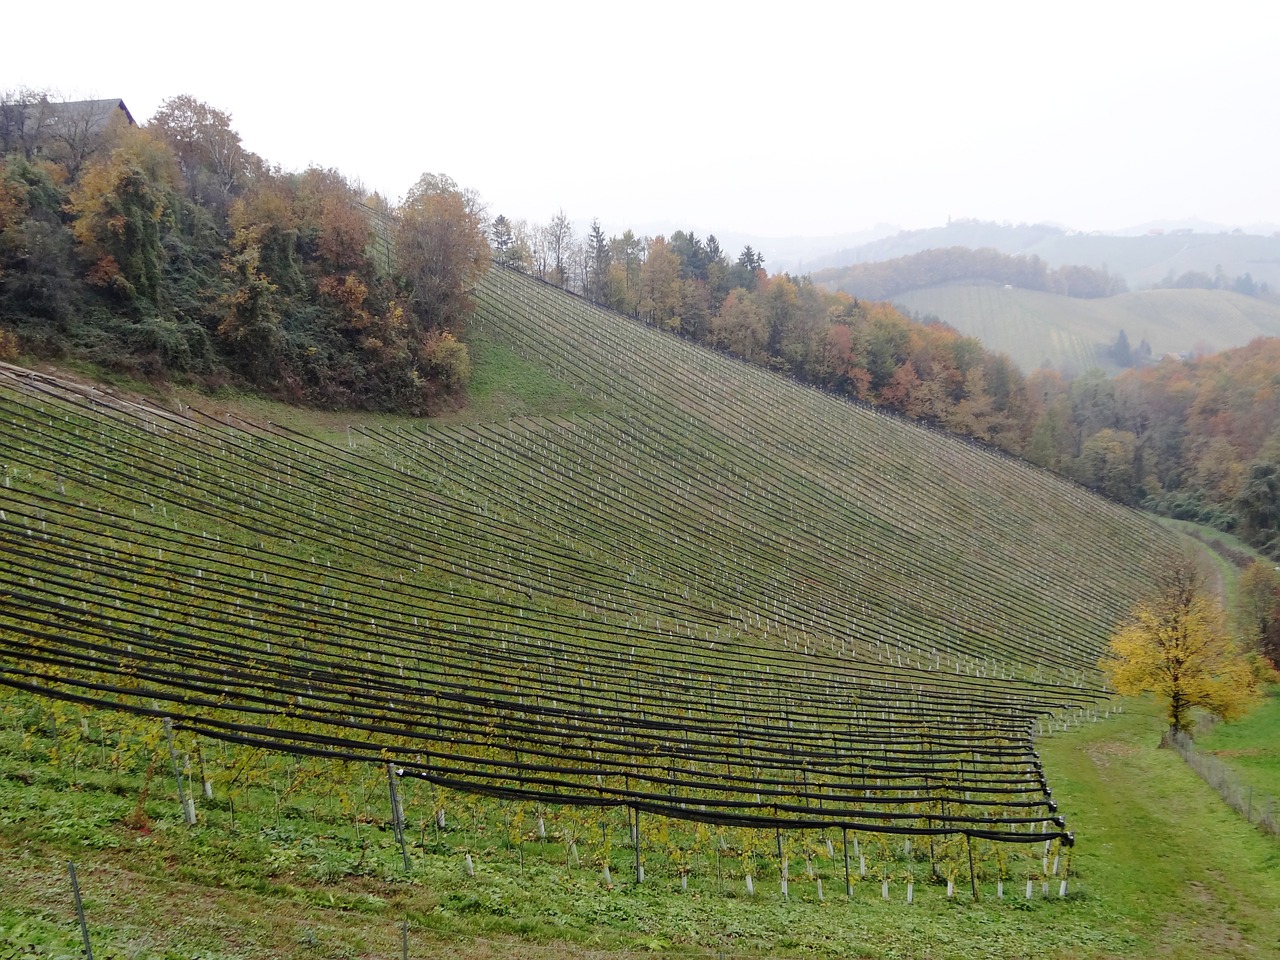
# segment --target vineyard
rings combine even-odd
[[[1113,363],[1105,351],[1123,330],[1133,348],[1146,340],[1156,359],[1165,354],[1220,351],[1245,345],[1256,338],[1280,333],[1280,309],[1274,304],[1225,290],[1167,289],[1145,290],[1095,299],[1077,299],[1034,290],[954,283],[906,292],[895,297],[895,304],[915,315],[934,315],[966,335],[979,338],[990,350],[1005,353],[1027,373],[1046,366],[1078,375]]]
[[[692,881],[750,893],[764,875],[822,898],[872,880],[876,895],[931,879],[947,889],[1066,893],[1072,835],[1035,752],[1034,735],[1108,709],[1094,665],[1113,623],[1131,605],[1175,542],[1151,521],[1011,459],[833,398],[599,310],[514,273],[494,270],[480,286],[473,339],[488,353],[548,374],[580,400],[573,412],[489,421],[367,421],[334,440],[229,414],[211,401],[175,411],[12,367],[0,368],[0,691],[0,715],[27,755],[112,776],[177,779],[184,818],[198,823],[202,804],[229,814],[257,788],[285,798],[325,786],[311,812],[356,830],[379,816],[392,824],[407,869],[414,840],[445,831],[470,874],[493,836],[507,852],[534,841],[580,869],[687,888]],[[425,809],[417,839],[408,823]]]

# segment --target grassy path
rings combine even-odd
[[[1280,957],[1280,842],[1248,826],[1172,751],[1155,749],[1163,725],[1154,704],[1146,701],[1126,716],[1043,741],[1041,751],[1047,771],[1052,773],[1057,796],[1067,801],[1080,840],[1075,865],[1081,890],[1099,925],[1132,938],[1132,956],[1172,959],[1210,957]]]

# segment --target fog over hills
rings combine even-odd
[[[1170,276],[1193,270],[1215,275],[1219,268],[1230,277],[1248,273],[1257,282],[1280,287],[1280,230],[1271,224],[1229,228],[1192,220],[1159,221],[1112,233],[1074,231],[1050,224],[1014,225],[963,219],[940,227],[887,234],[861,244],[810,257],[804,263],[804,272],[891,259],[930,249],[950,247],[989,248],[1011,255],[1037,255],[1053,267],[1071,264],[1106,269],[1125,278],[1132,290],[1152,286]],[[791,269],[781,252],[772,256],[773,269]],[[758,238],[754,245],[768,256],[771,250],[768,239]]]

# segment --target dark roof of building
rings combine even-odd
[[[136,122],[123,100],[117,99],[84,100],[61,102],[49,102],[41,112],[44,124],[64,126],[83,123],[87,124],[87,132],[92,133],[102,132],[118,110],[122,112],[130,126],[137,126]]]

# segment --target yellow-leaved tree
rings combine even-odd
[[[1173,564],[1159,576],[1152,594],[1137,604],[1112,637],[1108,654],[1098,663],[1118,693],[1131,696],[1151,691],[1168,702],[1169,735],[1190,732],[1193,708],[1202,708],[1224,720],[1239,718],[1259,696],[1261,665],[1258,658],[1238,644],[1228,632],[1222,605],[1206,591],[1201,573],[1190,559]]]

